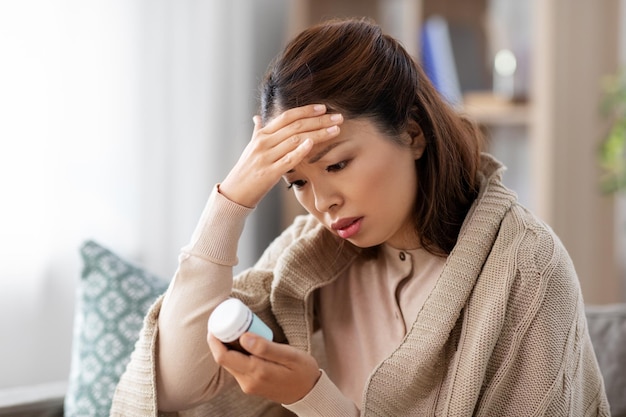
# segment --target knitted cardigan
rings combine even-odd
[[[501,181],[502,166],[486,154],[482,162],[481,190],[466,219],[454,247],[434,288],[400,346],[374,369],[367,382],[360,409],[363,416],[610,416],[603,383],[588,333],[583,302],[575,270],[565,249],[552,231],[516,202],[516,195],[504,187]],[[341,242],[310,216],[301,216],[269,246],[255,266],[235,278],[233,295],[243,300],[272,328],[278,340],[307,351],[312,351],[314,326],[313,293],[319,288],[341,276],[359,254],[359,250],[346,242]],[[110,416],[143,417],[162,415],[199,416],[286,416],[292,414],[278,404],[242,393],[238,386],[229,388],[207,403],[185,412],[158,414],[155,383],[155,349],[158,330],[156,325],[162,298],[150,309],[130,362],[118,385]]]

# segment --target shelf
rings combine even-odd
[[[488,93],[470,93],[465,95],[462,112],[475,122],[486,127],[526,126],[530,124],[530,105],[526,102],[516,102],[499,97],[487,92]]]

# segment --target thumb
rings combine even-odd
[[[247,351],[252,354],[258,353],[259,349],[258,344],[263,342],[259,342],[260,338],[256,335],[250,332],[246,332],[239,338],[239,342],[242,347]]]
[[[239,340],[242,347],[252,355],[258,358],[291,368],[302,361],[304,356],[308,355],[306,353],[286,344],[275,343],[251,332],[247,332],[242,335]]]
[[[277,363],[284,363],[286,359],[284,349],[289,347],[280,344],[274,343],[252,332],[245,332],[239,339],[240,345],[250,354],[258,358]]]

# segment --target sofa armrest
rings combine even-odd
[[[0,417],[63,417],[63,407],[64,397],[67,390],[67,381],[60,381],[30,386],[16,387],[0,389]]]
[[[589,333],[604,380],[607,395],[612,415],[616,417],[626,416],[626,398],[624,394],[626,390],[626,303],[607,305],[594,305],[586,306],[586,311]]]

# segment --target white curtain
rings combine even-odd
[[[94,239],[161,276],[170,277],[174,271],[179,248],[187,242],[212,186],[224,177],[249,139],[256,102],[257,83],[271,57],[281,48],[286,0],[176,0],[0,0],[0,226],[0,388],[68,378],[74,289],[80,273],[79,246],[86,239]],[[280,214],[276,201],[267,201],[249,221],[240,248],[240,269],[254,261],[263,243],[274,237]]]

